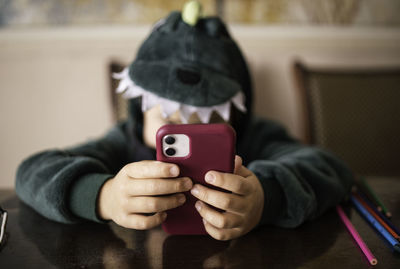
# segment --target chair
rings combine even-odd
[[[374,70],[368,69],[357,69],[323,68],[309,67],[300,62],[296,62],[293,67],[302,106],[305,129],[304,136],[307,143],[318,145],[335,153],[351,167],[355,174],[367,176],[400,176],[400,67]]]

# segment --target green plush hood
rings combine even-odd
[[[172,12],[168,17],[162,20],[156,25],[148,38],[144,41],[139,50],[136,58],[129,67],[129,76],[136,85],[151,92],[160,97],[181,103],[198,107],[208,107],[221,104],[229,100],[241,90],[246,98],[246,108],[251,103],[251,89],[247,66],[240,50],[229,34],[223,22],[217,17],[201,18],[193,27],[182,20],[180,12]]]

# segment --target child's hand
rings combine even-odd
[[[232,192],[233,193],[227,193],[211,189],[201,185],[197,184],[192,188],[191,193],[200,200],[196,202],[196,207],[203,219],[206,231],[214,238],[220,240],[229,240],[238,237],[247,233],[257,225],[261,217],[264,204],[264,195],[262,187],[258,179],[252,172],[242,165],[242,161],[240,157],[236,155],[235,162],[235,169],[234,174],[211,171],[206,174],[205,179],[208,183]],[[219,212],[208,205],[224,210],[226,212]]]
[[[180,206],[185,202],[185,195],[181,193],[192,189],[192,181],[188,178],[175,178],[179,173],[179,167],[174,164],[170,164],[157,161],[141,161],[125,165],[115,177],[107,181],[100,190],[98,206],[98,212],[101,218],[108,220],[112,220],[119,225],[128,228],[136,229],[140,230],[149,229],[159,225],[164,221],[167,215],[164,211]],[[155,213],[152,215],[145,215],[142,213]]]

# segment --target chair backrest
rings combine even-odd
[[[347,163],[356,174],[382,176],[400,176],[400,67],[376,70],[364,69],[321,69],[309,67],[298,62],[293,65],[301,100],[303,104],[305,128],[304,136],[309,143],[318,145],[335,153]]]
[[[116,90],[119,84],[119,80],[112,77],[113,73],[118,73],[122,71],[125,67],[126,66],[121,63],[116,61],[111,61],[108,66],[110,82],[110,93],[109,91],[110,97],[112,110],[112,114],[114,122],[118,122],[123,121],[128,118],[128,101],[122,97],[122,94],[117,94]]]

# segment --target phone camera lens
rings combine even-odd
[[[165,138],[165,142],[169,145],[170,145],[174,144],[176,140],[175,139],[173,136],[168,136]]]
[[[176,154],[176,150],[173,148],[167,148],[166,151],[165,151],[168,156],[174,156]]]

